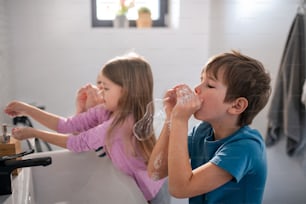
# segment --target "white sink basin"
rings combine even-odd
[[[66,150],[57,150],[57,151],[38,153],[26,157],[23,159],[38,157],[52,156],[52,164],[46,167],[38,166],[39,167],[24,168],[14,181],[12,198],[6,198],[3,203],[14,203],[19,200],[23,203],[34,204],[97,204],[119,204],[123,203],[128,204],[145,204],[147,203],[133,179],[123,174],[114,167],[108,157],[98,158],[94,152],[82,153],[73,153]],[[17,180],[21,180],[18,185]],[[19,198],[13,198],[17,196]]]

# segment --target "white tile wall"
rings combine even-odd
[[[90,5],[88,1],[78,0],[69,0],[65,1],[57,0],[50,1],[44,0],[28,0],[24,1],[12,0],[8,2],[8,12],[10,24],[10,34],[13,39],[10,45],[12,49],[14,74],[17,78],[16,83],[15,95],[19,99],[46,105],[47,109],[60,114],[67,115],[74,113],[74,99],[77,88],[88,82],[94,82],[99,69],[108,59],[131,50],[138,52],[143,55],[151,62],[155,78],[155,94],[156,98],[162,97],[165,90],[179,83],[184,82],[193,86],[199,81],[199,73],[204,63],[207,59],[208,19],[208,1],[188,1],[181,2],[180,9],[181,22],[179,28],[163,28],[140,30],[134,29],[91,28]],[[198,13],[192,12],[198,10],[202,5],[202,9]]]

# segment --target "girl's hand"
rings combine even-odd
[[[86,102],[86,109],[88,109],[104,102],[104,101],[101,90],[100,90],[95,86],[91,85],[86,88],[87,99]]]
[[[13,117],[25,115],[27,115],[27,109],[32,106],[31,105],[18,101],[13,101],[9,103],[4,110],[5,113]]]
[[[188,85],[182,84],[184,85],[180,85],[175,88],[177,98],[177,102],[173,110],[172,117],[188,120],[192,115],[195,112],[200,109],[202,103],[198,96],[194,93],[192,89],[187,86]]]
[[[87,111],[88,109],[104,102],[101,94],[99,89],[95,86],[91,84],[87,84],[87,85],[78,90],[76,104],[77,113],[79,113]]]
[[[15,139],[19,140],[30,139],[28,138],[33,138],[35,134],[35,129],[30,127],[16,127],[18,128],[13,128],[12,131],[12,135]]]
[[[77,93],[76,102],[76,112],[79,113],[86,111],[86,101],[87,99],[86,86],[84,86],[80,88]]]

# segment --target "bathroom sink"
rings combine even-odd
[[[99,203],[112,204],[122,203],[129,204],[145,204],[147,203],[133,179],[127,176],[115,168],[108,157],[98,158],[94,152],[80,153],[73,153],[66,150],[59,150],[55,151],[38,153],[24,157],[27,158],[32,158],[46,156],[52,157],[52,164],[45,167],[33,167],[22,169],[21,173],[17,177],[22,180],[20,185],[14,184],[12,197],[19,191],[18,201],[22,199],[23,203],[34,204],[84,204],[82,203],[93,204]],[[12,199],[16,200],[17,198]]]

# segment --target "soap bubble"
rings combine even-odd
[[[163,99],[154,99],[154,100],[147,104],[146,111],[146,112],[142,119],[141,119],[135,123],[133,128],[133,132],[136,138],[140,141],[144,141],[148,139],[154,135],[159,136],[160,133],[163,126],[163,124],[166,118],[166,116],[163,105]]]

